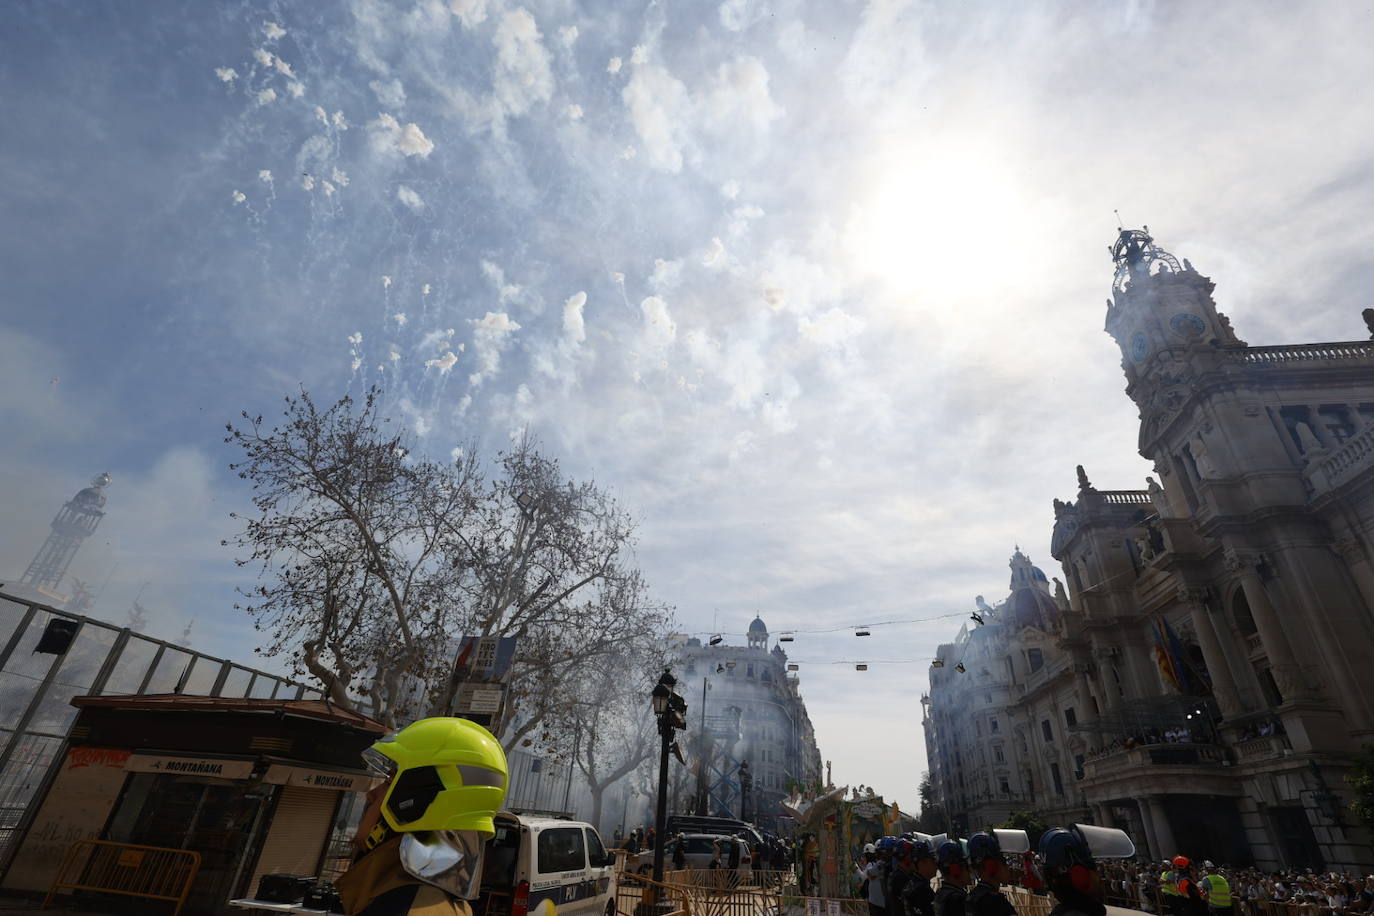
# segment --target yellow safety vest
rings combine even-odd
[[[1160,892],[1165,895],[1179,896],[1180,894],[1177,884],[1177,880],[1176,873],[1172,871],[1164,871],[1160,877]]]
[[[1229,884],[1225,878],[1218,874],[1204,876],[1204,881],[1208,888],[1207,902],[1211,907],[1230,907],[1232,904]]]

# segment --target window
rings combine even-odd
[[[588,854],[589,863],[605,862],[607,859],[604,847],[596,831],[590,828],[584,828],[586,835],[586,843]]]
[[[1004,795],[1010,795],[1011,792],[1008,780],[1005,776],[1000,779],[999,791]]]
[[[999,724],[997,718],[991,718],[990,721],[990,732],[996,735],[999,731]]]
[[[994,758],[997,763],[1005,763],[1005,759],[1003,751],[1000,746],[994,746]]]
[[[574,827],[549,829],[539,832],[537,847],[538,869],[540,873],[554,873],[586,869],[586,862],[583,829]]]
[[[1062,779],[1060,769],[1058,763],[1051,763],[1050,766],[1052,779],[1056,794],[1062,796],[1064,793]]]
[[[1071,727],[1077,724],[1075,708],[1069,707],[1065,709],[1064,715],[1067,726]]]
[[[1032,648],[1027,651],[1027,659],[1030,671],[1034,672],[1040,669],[1044,665],[1043,654],[1042,650],[1038,648]]]
[[[1075,772],[1074,774],[1076,779],[1080,779],[1084,778],[1084,768],[1085,756],[1080,754],[1081,755],[1075,755],[1074,760]]]
[[[975,719],[975,730],[977,735],[982,736],[982,730],[981,721]]]
[[[754,665],[751,663],[747,665],[746,676],[752,679],[755,675]]]
[[[1051,722],[1047,719],[1041,722],[1043,739],[1052,742],[1054,739]]]

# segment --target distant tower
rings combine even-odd
[[[51,524],[51,532],[21,578],[21,583],[44,593],[56,593],[73,559],[84,540],[93,533],[104,515],[103,508],[106,502],[104,489],[112,480],[107,472],[93,478],[92,485],[79,491],[57,514]]]
[[[761,618],[757,616],[749,626],[747,637],[748,647],[753,648],[767,649],[769,635],[765,625]]]

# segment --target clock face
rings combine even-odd
[[[1173,316],[1170,320],[1170,327],[1177,334],[1184,337],[1193,338],[1201,336],[1206,331],[1206,323],[1198,316],[1187,313],[1181,313]]]
[[[1144,332],[1137,331],[1133,336],[1130,343],[1130,353],[1132,358],[1138,362],[1144,359],[1149,351],[1149,344],[1148,339]]]

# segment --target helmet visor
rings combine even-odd
[[[485,842],[481,834],[475,831],[436,831],[421,833],[405,833],[398,850],[402,866],[407,873],[450,894],[469,900],[477,898],[480,888]]]
[[[375,746],[365,749],[361,754],[363,762],[371,774],[382,779],[388,779],[395,775],[397,768],[396,761],[377,750]]]
[[[1026,831],[1018,829],[995,829],[993,832],[997,839],[1001,850],[1005,854],[1019,854],[1027,852],[1030,848],[1029,839]]]
[[[1118,829],[1093,825],[1075,824],[1074,828],[1083,839],[1088,847],[1090,853],[1094,859],[1127,858],[1133,857],[1136,851],[1133,841],[1124,831]]]

